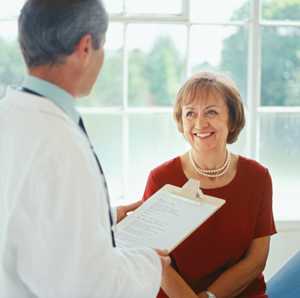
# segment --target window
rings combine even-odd
[[[259,132],[258,135],[258,158],[270,168],[273,177],[274,199],[274,207],[276,217],[282,219],[300,219],[300,214],[295,210],[299,210],[300,202],[299,174],[297,172],[300,167],[299,161],[300,147],[299,129],[300,111],[300,28],[300,1],[263,0],[261,4],[261,12],[262,18],[260,22],[261,48],[261,80],[260,105],[257,109],[258,113]]]
[[[300,0],[289,1],[275,0],[229,0],[224,2],[215,0],[208,1],[190,0],[141,1],[137,0],[105,0],[110,16],[110,24],[105,46],[106,50],[105,64],[93,91],[88,98],[81,100],[79,108],[84,116],[90,134],[107,176],[112,199],[114,205],[128,201],[133,201],[141,197],[149,171],[160,163],[181,153],[189,147],[177,131],[172,116],[172,105],[179,86],[194,72],[205,69],[220,71],[226,73],[236,81],[241,91],[247,112],[247,129],[244,130],[237,143],[231,146],[231,150],[257,159],[268,167],[273,177],[275,215],[277,219],[292,220],[299,220],[300,192],[297,179],[298,175],[300,148]],[[4,94],[5,85],[21,83],[25,70],[17,44],[16,18],[23,1],[9,1],[0,13],[0,96]]]
[[[22,82],[25,72],[25,68],[17,42],[17,25],[16,20],[4,20],[0,21],[0,97],[4,96],[5,88],[8,84],[18,85]]]

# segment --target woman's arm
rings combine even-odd
[[[213,282],[207,290],[215,294],[217,298],[235,297],[243,291],[260,273],[264,270],[269,250],[270,236],[265,237],[257,238],[253,240],[245,258],[235,265],[230,268],[221,275],[220,275],[218,279]],[[208,296],[204,292],[198,293],[198,297],[205,298]]]
[[[161,285],[162,288],[169,298],[198,298],[198,297],[189,286],[175,270],[170,266],[168,266],[164,272],[164,273]]]

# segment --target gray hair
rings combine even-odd
[[[22,9],[18,20],[19,38],[19,42],[25,62],[29,68],[44,65],[52,65],[64,63],[66,57],[74,52],[75,46],[85,34],[90,34],[92,38],[93,49],[98,49],[103,46],[108,25],[108,16],[101,0],[27,0]]]

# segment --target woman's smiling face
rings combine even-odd
[[[187,100],[182,107],[182,123],[183,133],[186,139],[191,145],[196,152],[201,152],[209,150],[222,150],[226,147],[228,132],[229,134],[229,115],[227,106],[223,97],[219,92],[210,90],[210,92],[203,92],[207,94],[200,94],[190,101]]]

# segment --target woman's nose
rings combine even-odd
[[[206,118],[200,115],[199,114],[195,120],[195,124],[196,128],[200,129],[204,128],[208,126],[208,122]]]

